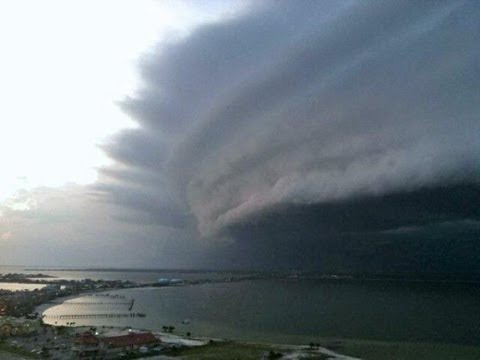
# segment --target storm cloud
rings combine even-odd
[[[297,2],[279,1],[251,7],[236,16],[197,28],[187,37],[162,43],[144,57],[139,67],[144,84],[137,93],[123,100],[119,106],[140,125],[136,129],[124,131],[103,147],[116,164],[103,170],[94,191],[107,201],[135,209],[138,214],[137,220],[157,223],[163,226],[198,231],[200,238],[232,237],[239,244],[265,243],[272,247],[286,239],[286,249],[303,243],[297,238],[310,238],[300,246],[303,251],[319,244],[344,243],[356,238],[394,240],[403,229],[431,233],[448,224],[470,229],[471,238],[478,238],[480,215],[474,204],[479,203],[480,173],[480,42],[480,6],[476,1],[422,2],[342,2],[330,1]]]

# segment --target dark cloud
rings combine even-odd
[[[283,205],[257,216],[253,216],[229,227],[228,232],[239,241],[220,250],[218,256],[239,266],[299,268],[321,269],[327,271],[417,272],[428,271],[480,274],[480,266],[476,260],[480,250],[479,236],[480,232],[480,211],[476,199],[480,199],[480,187],[476,185],[457,185],[389,194],[375,197],[362,197],[328,203],[304,205]]]
[[[222,249],[263,248],[257,254],[270,254],[272,263],[295,264],[288,255],[296,254],[306,264],[319,264],[318,256],[308,260],[301,254],[329,254],[329,261],[347,257],[352,267],[361,256],[353,244],[359,241],[369,249],[373,244],[397,239],[402,230],[423,229],[417,240],[423,245],[432,241],[426,234],[435,233],[442,222],[460,226],[479,219],[478,210],[470,205],[477,200],[480,176],[480,104],[480,46],[478,42],[480,6],[474,1],[438,2],[302,2],[302,7],[294,2],[281,1],[252,8],[241,15],[197,29],[184,40],[159,45],[157,50],[145,56],[140,68],[144,84],[137,94],[124,100],[120,106],[140,124],[138,129],[125,131],[105,147],[117,164],[104,171],[102,181],[96,188],[111,201],[137,210],[165,226],[189,228],[194,224],[203,238],[229,236],[237,240],[235,245],[221,245]],[[244,259],[253,259],[255,254],[247,252]]]

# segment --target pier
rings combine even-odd
[[[135,313],[132,312],[128,313],[111,313],[89,314],[79,314],[49,315],[45,315],[44,318],[55,319],[68,320],[75,319],[79,319],[102,318],[113,318],[136,317],[145,317],[145,314],[141,313]]]
[[[61,302],[57,303],[63,305],[86,306],[96,306],[107,305],[112,306],[110,305],[117,306],[125,306],[132,307],[133,305],[133,300],[129,301],[117,302],[79,302],[75,301],[69,302],[71,301],[61,303]]]
[[[77,301],[55,302],[52,303],[60,305],[79,306],[126,306],[128,307],[128,311],[132,311],[134,304],[134,299],[127,301],[106,302],[98,301]]]

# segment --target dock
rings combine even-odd
[[[44,318],[55,319],[67,320],[76,319],[80,319],[103,318],[114,318],[137,317],[145,317],[145,314],[141,313],[135,313],[132,312],[128,313],[110,313],[88,314],[74,314],[52,315],[45,315]]]

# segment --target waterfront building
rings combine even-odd
[[[132,333],[125,335],[106,337],[100,339],[101,342],[104,348],[109,349],[118,349],[122,351],[134,350],[138,350],[141,346],[149,345],[149,346],[158,344],[160,341],[150,332],[146,332],[142,333]]]

